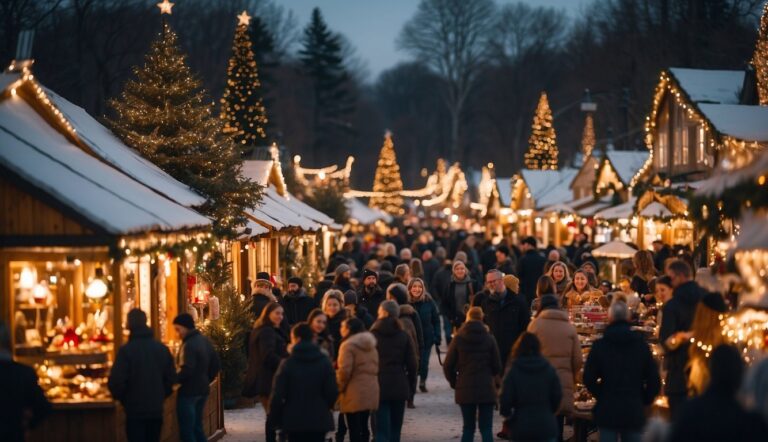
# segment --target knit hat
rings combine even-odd
[[[256,278],[255,283],[264,283],[268,284],[272,286],[271,278],[269,273],[267,272],[258,272]]]
[[[455,254],[454,259],[454,264],[456,261],[460,261],[466,264],[468,261],[468,257],[466,253],[462,251],[460,251]]]
[[[559,302],[556,296],[551,294],[547,294],[542,296],[540,300],[540,304],[541,310],[552,308],[559,308]]]
[[[137,308],[133,308],[128,312],[127,317],[127,329],[131,331],[147,327],[147,317],[144,311]]]
[[[372,276],[376,278],[378,281],[378,274],[376,271],[365,268],[362,273],[362,278],[364,281],[367,277]]]
[[[517,294],[519,293],[519,280],[515,275],[507,274],[509,275],[504,275],[503,279],[505,287],[511,292]]]
[[[393,266],[391,262],[386,260],[380,263],[380,271],[387,271],[392,272],[393,270]]]
[[[535,238],[531,236],[528,236],[522,240],[522,244],[527,244],[535,248],[537,247],[537,242]]]
[[[402,284],[398,283],[394,283],[389,285],[387,289],[387,299],[391,298],[395,301],[400,305],[404,305],[408,304],[408,296],[406,287]]]
[[[303,287],[303,281],[301,278],[297,277],[292,277],[288,279],[288,283],[291,284],[291,283],[296,284],[300,287],[299,288]]]
[[[475,306],[470,308],[467,312],[466,319],[469,321],[482,321],[484,316],[483,310],[479,307]]]
[[[195,324],[193,319],[191,315],[187,313],[182,313],[177,315],[173,321],[173,324],[181,326],[190,330],[195,329]]]
[[[357,305],[357,295],[355,291],[353,290],[347,290],[344,294],[344,305]]]
[[[334,272],[336,276],[342,275],[342,274],[346,272],[351,271],[351,268],[346,264],[341,264],[336,267]]]
[[[466,266],[465,262],[457,259],[455,259],[452,264],[452,269],[454,269],[460,264],[464,265],[466,268]]]
[[[702,303],[709,308],[717,312],[724,313],[727,309],[727,307],[722,296],[717,293],[708,293],[702,297]]]
[[[496,251],[500,252],[507,256],[511,255],[510,254],[510,250],[508,246],[504,245],[499,245],[496,249]]]

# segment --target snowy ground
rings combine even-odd
[[[454,395],[444,378],[436,356],[433,350],[427,386],[430,391],[425,394],[417,393],[415,400],[416,409],[406,409],[405,419],[402,436],[402,441],[415,442],[425,442],[459,440],[461,435],[462,423],[460,409],[454,402]],[[261,406],[254,408],[225,411],[225,425],[227,434],[222,441],[229,442],[251,442],[264,440],[264,412]],[[494,435],[501,429],[502,419],[497,413],[494,418]],[[474,439],[480,441],[479,432]],[[566,438],[571,434],[566,428]]]

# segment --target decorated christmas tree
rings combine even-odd
[[[768,105],[768,3],[766,3],[763,9],[763,13],[761,18],[759,32],[753,57],[752,62],[754,66],[757,79],[759,101],[762,106]]]
[[[268,121],[266,111],[261,94],[261,85],[257,66],[249,34],[249,24],[251,17],[244,11],[238,16],[239,22],[235,34],[232,54],[227,71],[227,82],[221,102],[221,117],[224,122],[224,132],[232,136],[243,154],[249,153],[253,147],[262,144],[266,141],[266,135],[265,128]]]
[[[135,79],[127,81],[120,98],[109,101],[115,115],[109,122],[114,132],[127,144],[175,178],[200,192],[208,200],[198,210],[214,219],[214,230],[217,235],[228,237],[235,234],[237,227],[246,224],[244,210],[255,206],[260,198],[260,186],[241,176],[242,159],[234,142],[222,132],[222,121],[213,113],[200,82],[192,73],[178,44],[177,36],[164,19],[161,32],[145,57],[144,66],[134,68]]]
[[[386,132],[385,139],[379,157],[374,179],[373,190],[377,195],[371,197],[369,203],[370,207],[378,208],[394,215],[400,215],[404,213],[403,204],[403,197],[399,194],[403,189],[403,185],[391,135],[391,132]]]
[[[593,118],[590,112],[586,117],[582,137],[581,144],[582,148],[582,152],[585,159],[590,156],[594,148],[596,141],[594,129]]]
[[[525,153],[524,162],[525,168],[535,170],[545,170],[549,169],[554,170],[558,170],[558,149],[556,143],[556,136],[554,127],[552,113],[547,98],[546,93],[542,92],[533,120],[532,131],[529,141],[529,150]]]

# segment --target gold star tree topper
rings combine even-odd
[[[243,12],[239,15],[237,17],[239,21],[238,25],[240,26],[243,25],[248,26],[251,18],[247,13],[247,11],[241,11]]]
[[[170,2],[169,0],[163,0],[162,2],[158,3],[157,4],[160,10],[161,14],[166,14],[171,15],[172,13],[172,8],[175,4]]]

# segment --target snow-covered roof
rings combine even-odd
[[[627,202],[596,212],[593,217],[606,220],[626,219],[631,218],[634,213],[634,207],[637,201],[636,197],[632,196]]]
[[[586,205],[577,209],[576,213],[581,216],[587,217],[595,215],[599,211],[611,206],[611,202],[613,197],[614,196],[610,195],[595,201],[588,205]]]
[[[744,79],[744,71],[726,70],[714,70],[679,68],[670,68],[669,71],[680,86],[694,102],[705,103],[738,104],[741,91]]]
[[[343,226],[339,224],[332,218],[289,193],[286,193],[283,198],[294,210],[306,217],[318,223],[328,226],[328,228],[335,230],[340,230]]]
[[[735,170],[725,170],[720,166],[715,171],[709,179],[697,183],[695,195],[718,197],[724,193],[728,189],[747,181],[756,179],[760,176],[768,173],[768,150],[762,150],[759,154],[756,159],[746,166]]]
[[[501,207],[508,207],[511,205],[512,189],[511,183],[513,178],[498,178],[497,176],[496,181],[499,194],[499,200]]]
[[[346,199],[346,205],[349,212],[349,216],[350,220],[353,220],[362,225],[370,225],[380,220],[386,223],[392,222],[392,218],[389,214],[377,209],[371,208],[357,198],[354,197]]]
[[[244,160],[242,168],[242,175],[247,178],[249,178],[256,183],[265,187],[268,184],[269,178],[273,164],[273,160]]]
[[[620,151],[615,150],[606,152],[606,157],[619,178],[625,186],[629,185],[632,179],[638,172],[649,158],[650,153],[648,150],[640,151]]]
[[[15,82],[21,79],[21,75],[17,73],[0,73],[0,90],[4,91],[8,87]]]
[[[276,230],[294,228],[298,228],[305,231],[316,231],[322,228],[322,225],[298,213],[277,191],[273,185],[270,185],[264,189],[260,203],[258,207],[247,212],[253,217]]]
[[[156,230],[170,231],[211,226],[211,220],[161,195],[128,175],[90,155],[72,143],[37,113],[25,100],[18,96],[12,96],[0,102],[0,163],[21,178],[113,235],[131,234]]]
[[[176,180],[158,167],[124,144],[109,130],[92,117],[86,111],[46,88],[43,88],[53,103],[76,130],[78,138],[82,140],[91,150],[103,160],[156,191],[181,204],[188,207],[199,206],[205,203],[206,199],[186,185]]]
[[[703,112],[705,116],[715,127],[719,133],[743,140],[754,141],[768,141],[768,107],[762,106],[739,105],[735,104],[700,104],[699,109]]]
[[[665,218],[672,217],[674,214],[664,205],[657,201],[653,201],[645,207],[640,211],[639,215],[645,217],[650,217]]]
[[[565,168],[557,170],[533,170],[525,169],[521,170],[521,175],[530,192],[536,207],[541,208],[568,201],[573,196],[569,186],[578,169],[569,168]]]
[[[592,251],[592,255],[596,257],[621,259],[626,258],[631,258],[636,254],[637,250],[623,242],[615,240],[604,244],[596,248]]]

